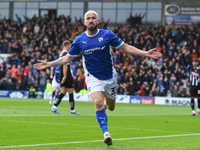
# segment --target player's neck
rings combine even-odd
[[[89,36],[94,35],[98,32],[98,29],[94,30],[95,31],[91,31],[87,29],[87,31],[86,31],[88,35],[91,35]]]

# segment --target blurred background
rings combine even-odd
[[[117,49],[113,49],[113,62],[118,74],[118,95],[150,96],[181,97],[190,97],[189,88],[189,72],[183,62],[182,49],[186,48],[186,60],[191,63],[193,59],[199,59],[200,51],[200,39],[199,35],[200,29],[200,4],[198,0],[158,0],[138,1],[134,0],[130,1],[124,1],[106,0],[102,1],[90,0],[75,0],[71,1],[57,0],[40,0],[36,1],[30,0],[20,0],[0,1],[0,94],[2,90],[13,91],[28,91],[29,93],[30,88],[35,88],[38,93],[44,94],[48,80],[50,76],[50,69],[40,71],[33,69],[33,64],[37,63],[38,59],[50,61],[57,59],[62,48],[61,45],[64,40],[70,40],[72,43],[75,37],[85,31],[83,23],[83,15],[88,10],[94,10],[98,13],[100,21],[99,29],[107,29],[112,31],[125,42],[145,51],[155,47],[163,54],[162,58],[155,60],[126,54]],[[71,65],[74,78],[75,89],[74,93],[78,93],[82,90],[86,89],[84,73],[82,65],[82,59],[81,54],[73,60]]]

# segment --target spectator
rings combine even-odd
[[[34,33],[37,34],[38,34],[40,30],[40,27],[37,22],[36,25],[34,27]]]
[[[167,97],[172,97],[172,94],[170,90],[168,90],[167,93]]]
[[[30,74],[28,74],[28,86],[30,89],[31,85],[33,85],[35,81],[33,76]]]
[[[21,80],[19,80],[16,86],[16,89],[14,90],[21,91],[22,89],[22,85]]]
[[[38,86],[38,91],[42,91],[43,93],[45,91],[46,85],[47,76],[44,71],[40,71],[42,72],[39,74],[40,79],[39,88]]]
[[[4,90],[8,88],[4,88],[7,87],[7,83],[5,78],[0,78],[0,90]]]
[[[0,79],[4,78],[6,74],[6,70],[5,72],[4,67],[0,67]]]
[[[19,66],[18,65],[17,70],[15,73],[17,81],[21,83],[22,81],[22,77],[23,73],[21,71],[21,66]]]
[[[183,47],[191,50],[186,52],[186,59],[191,62],[191,60],[198,57],[200,53],[199,49],[200,45],[200,38],[199,34],[196,30],[196,26],[195,24],[190,27],[186,26],[179,26],[171,28],[172,27],[167,28],[162,25],[149,25],[148,28],[143,28],[140,24],[139,17],[146,15],[136,14],[133,17],[131,13],[127,21],[128,25],[121,26],[104,22],[100,28],[105,28],[105,26],[110,29],[123,40],[132,45],[140,47],[144,50],[155,47],[162,52],[163,57],[156,61],[154,60],[146,60],[147,63],[139,57],[128,55],[114,48],[112,55],[117,58],[113,62],[118,74],[118,85],[119,89],[117,93],[126,94],[126,87],[128,86],[129,78],[132,77],[137,84],[138,80],[144,91],[144,95],[148,94],[147,90],[151,96],[157,86],[161,87],[163,84],[164,90],[164,94],[166,97],[168,89],[172,91],[172,96],[175,96],[174,91],[175,84],[179,90],[179,95],[181,90],[180,86],[184,86],[185,96],[189,96],[188,87],[184,81],[189,78],[187,69],[183,65],[182,59],[180,59]],[[21,66],[21,72],[23,72],[22,79],[22,90],[28,90],[27,73],[38,79],[34,83],[35,88],[39,87],[40,77],[36,75],[39,74],[36,70],[32,69],[32,65],[37,62],[38,59],[54,59],[58,54],[57,50],[61,50],[60,45],[65,39],[72,40],[77,35],[84,31],[84,27],[82,23],[82,19],[77,19],[73,25],[70,16],[66,17],[62,14],[57,18],[46,15],[40,19],[35,15],[30,18],[24,17],[26,22],[22,22],[20,17],[17,15],[17,21],[2,20],[2,30],[5,31],[0,33],[0,51],[1,51],[12,55],[8,59],[3,61],[4,67],[0,69],[0,87],[5,89],[8,87],[2,85],[11,78],[14,88],[16,84],[16,79],[18,80],[17,70],[18,66]],[[82,58],[80,53],[73,61],[73,65],[72,66],[74,73],[79,72],[81,79],[84,79],[84,74],[83,70],[79,69],[83,66],[79,66]],[[149,84],[149,89],[143,86],[147,80]],[[154,82],[157,74],[159,79],[161,76],[161,81],[158,80]],[[69,32],[72,28],[75,31],[73,35]],[[12,75],[11,77],[8,70],[11,70]],[[52,27],[49,22],[54,22]],[[48,71],[44,74],[48,77]],[[127,68],[123,68],[124,64]],[[138,91],[138,87],[136,87],[136,91]],[[82,88],[85,88],[84,83]]]
[[[79,93],[80,94],[89,94],[88,90],[84,88],[80,90]]]
[[[186,97],[186,93],[187,95],[186,91],[187,90],[183,88],[183,86],[180,86],[179,89],[178,94],[179,92],[178,96],[181,97]]]
[[[117,94],[122,95],[126,94],[125,93],[125,91],[122,84],[120,84],[119,86],[118,84],[117,93]],[[127,92],[126,91],[126,93],[127,93]]]
[[[191,60],[196,59],[198,58],[198,54],[195,49],[192,49],[192,53],[190,54],[191,56]]]
[[[50,93],[54,92],[53,91],[52,86],[50,82],[50,79],[48,78],[47,77],[46,84],[45,92]]]
[[[158,87],[157,86],[154,92],[153,91],[153,96],[161,96],[160,92],[160,88]]]
[[[133,78],[132,79],[131,77],[128,85],[126,89],[127,95],[135,95],[136,88],[135,87],[134,83],[133,82]]]
[[[17,65],[13,64],[12,69],[9,70],[10,74],[11,72],[11,77],[15,77],[16,75],[15,74],[17,70],[16,66]]]
[[[22,80],[23,78],[22,83],[22,90],[27,91],[28,89],[28,76],[26,72],[25,71],[23,75],[22,76]]]
[[[37,92],[33,85],[31,85],[29,91],[29,98],[36,98],[37,94]]]
[[[6,89],[7,90],[14,90],[15,88],[11,78],[9,78],[7,82]]]
[[[172,91],[173,89],[172,96],[174,97],[178,97],[179,96],[178,89],[177,85],[174,85]]]

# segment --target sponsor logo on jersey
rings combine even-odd
[[[107,46],[102,46],[104,47],[98,47],[91,49],[87,49],[89,50],[81,51],[86,55],[91,54],[95,51],[98,50],[102,50]]]
[[[87,41],[83,41],[82,43],[87,44]]]

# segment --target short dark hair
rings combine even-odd
[[[71,45],[71,42],[67,40],[66,40],[62,43],[62,47],[64,47],[68,45]]]

